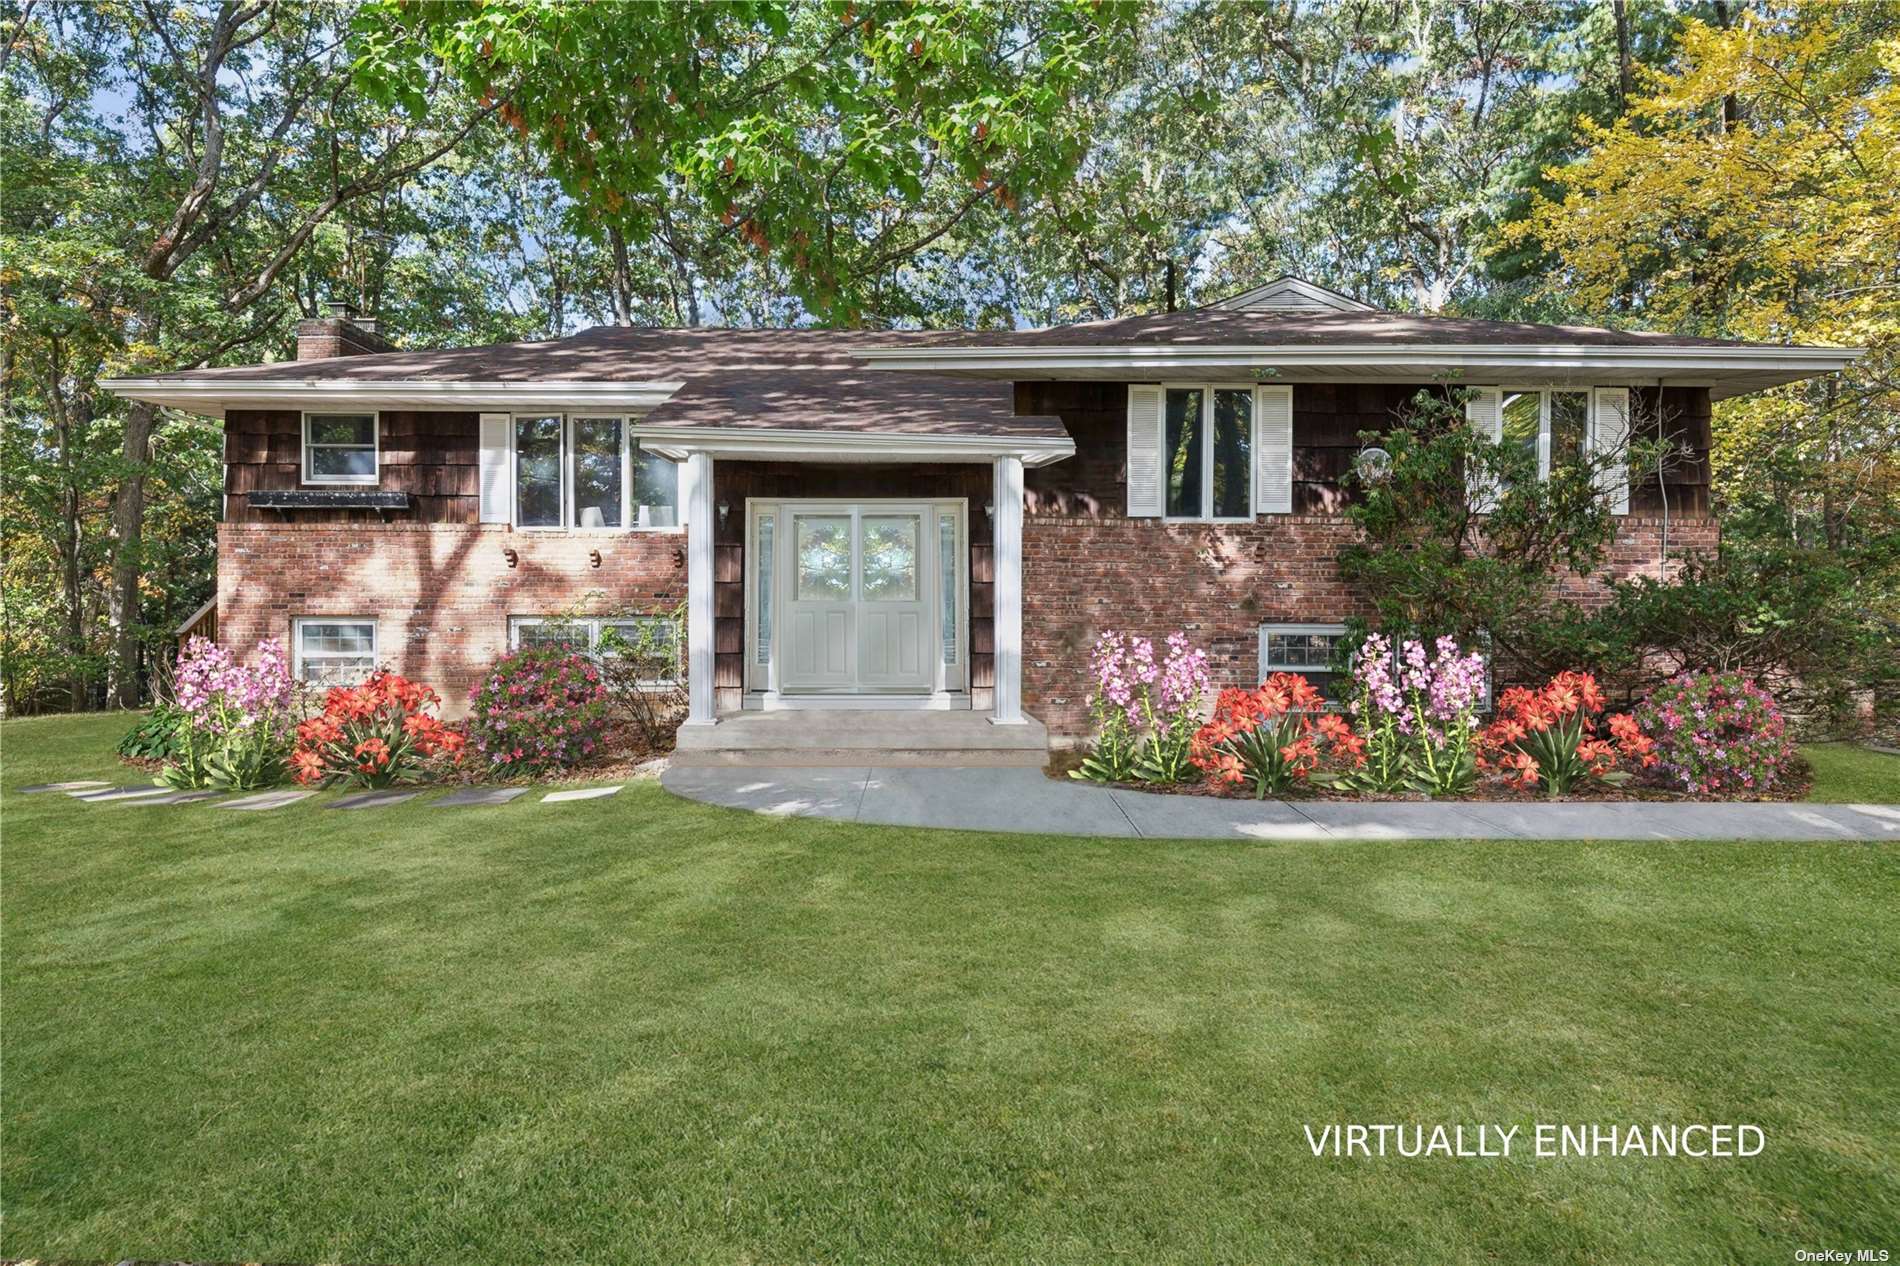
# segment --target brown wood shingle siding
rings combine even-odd
[[[1072,382],[1018,382],[1017,407],[1020,412],[1061,416],[1077,445],[1076,457],[1026,472],[1030,513],[1118,518],[1125,513],[1126,383]],[[1364,443],[1359,434],[1387,430],[1421,390],[1443,390],[1418,384],[1294,384],[1293,511],[1297,514],[1339,512],[1347,501],[1342,479]],[[1631,402],[1635,423],[1652,433],[1660,425],[1687,454],[1673,462],[1661,483],[1669,514],[1706,514],[1709,510],[1710,403],[1707,388],[1636,388]],[[1656,474],[1632,475],[1630,513],[1655,514],[1664,508]]]
[[[301,414],[294,410],[231,410],[225,419],[226,522],[374,523],[384,521],[473,524],[479,521],[479,427],[476,413],[450,412],[384,411],[379,414],[380,490],[406,492],[412,500],[409,510],[384,512],[356,509],[300,509],[284,511],[251,508],[244,493],[302,488]]]

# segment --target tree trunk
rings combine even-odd
[[[1724,94],[1722,109],[1722,130],[1725,135],[1732,132],[1741,119],[1741,112],[1739,100],[1733,93]],[[1736,16],[1727,0],[1714,0],[1714,10],[1717,26],[1726,30],[1732,27]]]
[[[60,556],[66,651],[72,661],[68,680],[69,712],[83,711],[89,691],[81,663],[85,654],[84,619],[80,558],[82,536],[81,501],[75,454],[82,445],[90,422],[91,400],[81,397],[68,402],[62,390],[64,355],[59,339],[51,340],[47,396],[54,427],[54,436],[61,477],[61,523],[56,548]]]
[[[1627,110],[1628,102],[1633,90],[1632,39],[1627,0],[1613,0],[1612,7],[1614,18],[1618,57],[1619,113]]]
[[[624,327],[633,325],[631,281],[627,243],[623,232],[617,225],[608,229],[612,258],[611,295],[615,324]]]
[[[141,692],[140,669],[141,648],[139,633],[142,534],[145,506],[145,482],[150,456],[150,442],[157,406],[141,402],[132,404],[126,413],[122,454],[126,467],[112,508],[115,534],[108,616],[112,645],[108,690],[110,702],[129,709],[139,705]]]

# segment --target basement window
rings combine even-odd
[[[1344,624],[1267,624],[1259,629],[1259,677],[1262,681],[1275,672],[1295,673],[1303,676],[1326,697],[1329,707],[1342,705],[1350,685],[1350,676],[1334,669],[1334,654],[1346,631]]]
[[[304,413],[302,420],[303,466],[302,481],[306,484],[376,485],[379,480],[378,414],[322,414]]]
[[[511,648],[558,648],[595,656],[637,655],[654,663],[656,672],[640,677],[636,684],[644,686],[669,686],[679,681],[679,621],[668,615],[638,615],[606,618],[551,616],[514,617],[509,620],[509,640]]]
[[[373,619],[325,617],[294,620],[293,670],[297,679],[309,685],[324,687],[354,685],[364,680],[376,667],[377,625]]]

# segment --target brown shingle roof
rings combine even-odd
[[[1568,345],[1602,347],[1743,347],[1749,343],[1580,326],[1533,324],[1394,312],[1305,312],[1234,309],[1201,309],[1168,314],[1128,317],[1023,331],[971,331],[935,336],[933,345],[957,347],[1090,347],[1124,345],[1252,346],[1271,347],[1338,345]]]
[[[723,373],[693,378],[674,396],[641,418],[645,427],[676,426],[823,431],[884,432],[925,435],[1062,439],[1068,434],[1058,417],[1014,414],[1011,382],[884,372],[856,366]]]
[[[1585,327],[1541,325],[1385,312],[1314,312],[1204,309],[1028,330],[960,331],[844,331],[809,329],[666,329],[602,327],[557,340],[438,350],[417,350],[154,375],[147,383],[202,383],[224,398],[249,385],[318,383],[419,384],[682,383],[679,391],[645,418],[652,425],[762,429],[881,431],[947,435],[1062,436],[1063,428],[1056,418],[1016,417],[1007,377],[952,377],[871,367],[857,354],[872,349],[980,348],[1013,349],[1162,347],[1517,346],[1568,345],[1601,349],[1734,348],[1758,345]]]

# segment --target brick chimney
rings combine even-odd
[[[298,362],[369,353],[390,352],[398,349],[378,332],[376,319],[359,317],[352,305],[342,301],[331,301],[325,304],[326,316],[298,321],[296,329]]]

